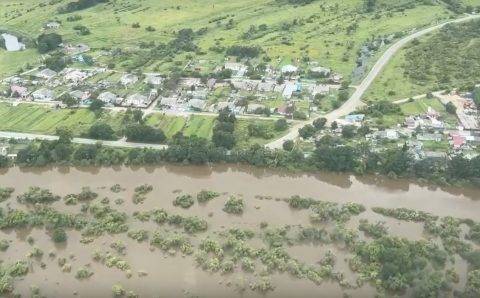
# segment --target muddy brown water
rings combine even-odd
[[[213,231],[217,232],[232,227],[258,229],[260,222],[268,222],[270,226],[299,225],[310,225],[307,211],[293,211],[285,203],[274,199],[298,195],[322,200],[340,202],[357,202],[367,206],[367,211],[348,222],[349,227],[356,228],[359,218],[366,218],[373,222],[380,220],[386,221],[391,234],[415,240],[422,239],[423,225],[398,221],[375,214],[368,208],[378,206],[392,208],[403,207],[430,212],[440,216],[450,216],[480,220],[480,190],[473,188],[442,188],[418,184],[413,181],[399,180],[386,180],[373,176],[356,177],[351,175],[326,173],[314,174],[295,174],[247,167],[225,166],[212,167],[172,166],[149,168],[60,168],[26,169],[13,168],[0,173],[0,186],[11,186],[16,190],[12,198],[0,205],[19,208],[14,197],[27,190],[29,186],[40,186],[60,195],[80,192],[82,187],[89,186],[102,197],[109,197],[111,206],[130,215],[134,212],[162,208],[173,213],[185,215],[197,215],[208,220],[209,231],[196,237],[200,239]],[[49,297],[112,297],[112,285],[119,283],[127,290],[131,290],[143,297],[263,297],[264,295],[248,290],[248,283],[256,277],[242,274],[240,269],[229,275],[213,274],[197,268],[192,256],[168,256],[159,250],[151,250],[148,242],[138,243],[124,234],[103,236],[88,244],[80,244],[81,232],[69,231],[67,244],[55,245],[43,228],[24,231],[0,231],[0,239],[9,239],[12,246],[5,252],[0,252],[0,258],[6,263],[26,258],[32,247],[25,239],[29,236],[35,238],[35,245],[45,251],[42,260],[46,265],[45,269],[40,269],[39,260],[33,260],[30,273],[15,282],[15,292],[28,296],[32,285],[39,286],[42,295]],[[267,297],[342,297],[345,292],[354,297],[373,297],[376,289],[369,285],[353,290],[342,289],[337,283],[327,282],[317,285],[307,280],[300,280],[285,274],[274,274],[271,278],[276,290],[268,293]],[[286,249],[293,257],[309,264],[315,264],[331,249],[337,257],[336,271],[343,272],[353,284],[356,277],[349,271],[346,252],[333,245],[318,246],[308,245],[297,245]],[[92,260],[92,251],[111,251],[109,245],[115,240],[122,240],[127,246],[126,255],[120,257],[130,264],[133,275],[130,279],[119,269],[109,268]],[[196,204],[186,211],[171,204],[178,192],[194,194],[203,189],[216,191],[224,194],[205,205]],[[228,215],[222,211],[223,204],[230,194],[245,198],[246,207],[243,216]],[[153,185],[154,189],[143,204],[136,205],[131,202],[134,187],[145,183]],[[81,281],[75,278],[76,269],[86,265],[95,273],[90,279]],[[458,257],[455,267],[460,275],[459,290],[465,285],[466,264]],[[62,273],[57,263],[57,257],[66,257],[72,266],[72,273]],[[156,224],[143,223],[130,219],[129,226],[135,229],[142,228],[152,231],[159,228]],[[53,204],[58,211],[79,212],[80,206],[65,206],[62,200]],[[113,193],[108,189],[117,182],[126,190],[119,193]],[[234,284],[246,284],[247,290],[241,294],[234,290]],[[126,202],[118,207],[112,202],[119,197]],[[138,277],[138,271],[148,271],[148,276]],[[48,252],[55,252],[56,258],[49,258]],[[260,200],[259,195],[273,198]]]

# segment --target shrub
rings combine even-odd
[[[76,278],[80,280],[82,280],[90,278],[94,273],[88,270],[87,268],[83,267],[76,272],[75,277]]]
[[[242,214],[245,206],[244,207],[244,202],[242,199],[238,199],[232,196],[229,199],[225,204],[224,208],[223,209],[226,213],[235,214]]]
[[[53,232],[52,233],[52,240],[57,243],[61,243],[66,241],[67,239],[67,235],[65,231],[65,230],[58,228],[56,230],[55,228]]]
[[[17,198],[20,203],[36,204],[39,203],[43,204],[47,204],[51,203],[60,199],[60,197],[58,196],[53,195],[50,191],[46,189],[42,189],[38,187],[30,187],[28,191],[27,192],[23,194],[18,196]]]
[[[4,188],[0,187],[0,202],[2,202],[10,198],[12,193],[14,192],[14,188],[8,187]]]
[[[209,201],[219,196],[220,194],[216,192],[204,190],[201,190],[197,195],[197,201],[200,203],[204,203]]]
[[[192,196],[190,195],[184,195],[180,196],[177,196],[173,203],[174,206],[179,206],[185,209],[187,209],[191,207],[194,203],[194,200]]]

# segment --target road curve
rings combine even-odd
[[[339,108],[327,114],[317,116],[299,124],[292,126],[287,134],[280,138],[267,144],[266,147],[272,149],[280,149],[286,140],[294,140],[298,138],[298,129],[299,129],[308,124],[312,124],[314,120],[319,118],[324,117],[330,122],[341,117],[349,114],[362,105],[361,98],[378,75],[399,49],[414,39],[422,36],[438,29],[448,24],[468,21],[480,17],[480,15],[469,15],[462,18],[452,20],[418,31],[399,40],[393,44],[386,50],[375,64],[367,75],[357,87],[351,97]]]
[[[134,148],[142,148],[161,149],[165,149],[168,147],[167,145],[155,144],[137,143],[127,142],[123,140],[113,141],[101,141],[92,139],[80,138],[73,138],[72,142],[79,144],[95,144],[100,143],[105,146],[111,147]],[[58,137],[53,135],[47,135],[37,134],[23,133],[0,131],[0,138],[24,140],[24,139],[31,140],[47,140],[52,141],[58,139]]]

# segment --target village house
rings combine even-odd
[[[54,98],[54,92],[51,90],[44,88],[37,90],[31,94],[34,100],[43,101],[52,101]]]
[[[53,21],[51,22],[49,22],[45,24],[45,28],[48,29],[55,29],[53,30],[59,29],[61,24],[59,22]]]
[[[147,73],[149,74],[145,74],[145,78],[144,82],[148,84],[150,84],[157,87],[161,85],[165,79],[158,74],[156,73]]]
[[[88,45],[84,44],[78,44],[74,46],[70,45],[66,45],[64,46],[64,50],[69,54],[75,55],[78,54],[84,53],[90,51],[90,47]]]
[[[287,99],[290,99],[292,96],[294,92],[300,91],[300,85],[295,82],[290,81],[285,83],[285,87],[282,93],[282,96]]]
[[[334,74],[330,77],[330,81],[335,84],[340,84],[342,82],[343,78],[343,76],[339,74]]]
[[[276,84],[276,82],[274,81],[263,81],[258,83],[257,90],[260,92],[273,92],[275,88]]]
[[[83,101],[89,98],[90,96],[90,92],[86,91],[74,90],[70,92],[69,91],[70,96],[71,96],[79,101]]]
[[[210,78],[209,80],[208,78],[207,84],[207,88],[211,90],[212,90],[216,87],[215,86],[217,80],[214,78]]]
[[[28,97],[28,89],[25,87],[17,85],[11,85],[10,87],[11,93],[11,97],[19,97],[24,99]]]
[[[438,133],[425,133],[421,134],[418,134],[417,136],[417,140],[422,141],[430,141],[439,142],[443,139],[443,135]]]
[[[193,88],[195,88],[202,85],[201,80],[200,78],[181,78],[179,82],[179,85],[185,89],[189,89],[190,90]]]
[[[129,95],[122,104],[124,106],[136,107],[141,108],[147,108],[150,103],[149,99],[146,96],[136,93],[135,94]]]
[[[350,124],[361,124],[363,121],[365,117],[365,115],[363,114],[353,114],[345,116],[345,121]]]
[[[117,96],[114,93],[106,91],[98,95],[97,99],[98,99],[107,104],[115,104],[117,100]]]
[[[317,76],[324,77],[328,77],[330,75],[331,71],[329,68],[322,67],[318,66],[319,67],[314,67],[310,69],[310,72],[315,75]]]
[[[125,74],[121,77],[120,81],[122,85],[126,86],[134,84],[139,80],[138,76],[131,74]]]
[[[35,76],[36,77],[47,80],[49,80],[56,76],[57,74],[58,73],[50,69],[46,68],[36,73]]]
[[[232,70],[232,75],[238,77],[243,77],[247,71],[248,69],[249,68],[245,65],[240,63],[232,62],[227,62],[226,64],[225,62],[224,69]]]
[[[258,85],[258,81],[245,79],[233,79],[229,82],[231,82],[232,86],[236,89],[244,91],[251,91],[256,90],[256,89]]]
[[[77,84],[84,81],[88,76],[88,74],[82,71],[75,69],[74,70],[68,71],[64,77],[65,81],[69,81],[75,84]]]
[[[293,74],[297,72],[298,71],[298,67],[297,67],[293,65],[284,65],[281,69],[282,74]]]
[[[227,108],[230,110],[232,110],[236,107],[235,106],[234,102],[228,102],[224,101],[222,102],[217,102],[216,106],[216,110],[219,111],[221,111]]]
[[[325,95],[329,93],[330,91],[330,86],[322,84],[311,85],[307,87],[309,88],[307,89],[312,96],[314,96],[318,94]]]
[[[192,98],[188,103],[189,106],[192,110],[197,111],[203,111],[206,107],[207,103],[206,101],[195,98]]]
[[[162,97],[160,101],[160,107],[164,108],[171,109],[175,108],[178,104],[178,99],[175,97]]]

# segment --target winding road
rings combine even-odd
[[[307,121],[292,126],[287,134],[280,138],[267,144],[266,147],[272,149],[280,149],[285,141],[298,139],[299,135],[298,130],[308,124],[312,124],[314,120],[322,117],[326,118],[328,122],[331,122],[354,111],[363,104],[361,100],[362,97],[369,87],[398,50],[411,41],[426,34],[439,29],[448,24],[468,21],[480,17],[480,15],[468,15],[465,17],[452,20],[415,32],[399,40],[393,44],[386,50],[375,64],[367,75],[357,87],[351,97],[339,108],[327,114],[313,117]]]

